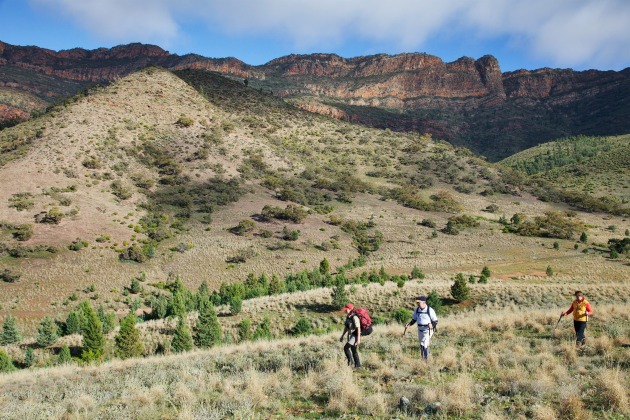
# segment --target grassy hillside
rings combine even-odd
[[[448,416],[567,417],[583,406],[590,416],[627,414],[627,364],[622,347],[629,339],[624,316],[628,292],[628,220],[620,216],[575,211],[563,204],[542,202],[520,187],[522,177],[476,158],[467,150],[424,136],[368,128],[301,111],[266,93],[204,71],[169,72],[150,67],[107,86],[81,94],[31,121],[0,131],[0,233],[0,301],[3,324],[13,315],[23,338],[0,348],[23,371],[0,376],[2,417],[34,417],[50,411],[54,417],[116,417],[124,405],[132,417],[202,417],[213,411],[220,417],[355,415],[416,416],[432,402],[440,401]],[[107,331],[101,362],[116,359],[117,321],[131,312],[136,315],[144,359],[80,368],[73,364],[86,364],[84,326],[71,330],[71,318],[87,311],[86,306],[95,308]],[[345,290],[353,303],[369,308],[379,326],[363,349],[367,370],[353,373],[343,367],[338,339],[343,320],[331,298],[332,288]],[[435,364],[421,365],[414,340],[399,342],[396,320],[407,316],[414,296],[432,292],[444,303],[443,330],[435,343]],[[568,321],[556,341],[549,339],[548,328],[575,289],[585,290],[608,323],[593,323],[593,343],[579,353],[573,349]],[[207,298],[214,304],[223,333],[214,351],[155,358],[155,354],[172,354],[177,327],[197,328],[199,312]],[[49,343],[37,344],[44,316],[53,317],[63,335]],[[457,273],[469,281],[471,297],[458,302],[450,288]],[[309,338],[291,339],[301,318],[310,321]],[[593,374],[564,393],[556,389],[587,372]],[[412,402],[408,412],[396,413],[396,402],[405,394]],[[78,385],[38,388],[31,383],[68,382],[72,376]],[[72,366],[53,368],[66,346]],[[492,271],[488,284],[480,282],[484,265]],[[539,382],[531,376],[542,369],[550,374]],[[278,341],[250,343],[252,335]],[[353,384],[347,392],[339,377]],[[524,306],[532,316],[521,320]],[[53,396],[42,389],[61,390]]]
[[[612,137],[574,137],[544,144],[524,151],[503,160],[501,164],[527,174],[534,180],[561,192],[560,198],[570,202],[572,198],[577,199],[581,196],[587,198],[575,203],[588,209],[589,204],[596,205],[598,200],[600,205],[593,210],[615,210],[619,213],[629,213],[630,189],[630,135]]]
[[[338,332],[292,339],[266,340],[223,346],[204,351],[111,362],[98,366],[81,367],[70,365],[0,375],[1,400],[0,413],[6,419],[33,418],[46,413],[49,418],[92,418],[103,417],[146,418],[267,418],[373,417],[415,418],[433,413],[439,418],[623,418],[630,413],[628,368],[630,361],[626,347],[630,344],[628,304],[618,301],[613,304],[607,294],[628,295],[628,288],[609,285],[593,290],[592,300],[597,314],[590,323],[588,347],[575,349],[569,320],[564,320],[554,332],[557,314],[567,306],[566,297],[574,288],[554,281],[543,286],[524,285],[520,281],[507,284],[492,283],[476,290],[489,301],[474,312],[442,318],[432,342],[430,364],[421,360],[413,330],[402,337],[403,326],[398,324],[378,325],[372,335],[364,339],[360,352],[364,367],[352,371],[345,363]],[[318,301],[315,291],[290,302]],[[401,292],[407,300],[413,293],[417,284]],[[427,279],[424,286],[440,284],[438,279]],[[408,400],[408,405],[400,406],[402,396]],[[543,310],[540,303],[546,296],[547,302]],[[527,316],[523,315],[522,307],[527,307]],[[149,324],[139,326],[145,331]]]

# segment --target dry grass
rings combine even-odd
[[[439,403],[438,413],[448,416],[495,418],[601,418],[627,415],[629,406],[627,359],[622,348],[613,345],[602,355],[598,343],[576,352],[572,335],[551,337],[548,309],[531,309],[528,315],[550,329],[537,333],[522,319],[522,313],[505,309],[443,317],[431,348],[431,364],[421,361],[415,337],[400,338],[402,327],[395,325],[376,326],[374,333],[365,339],[361,352],[365,367],[357,371],[347,368],[337,333],[294,339],[244,343],[178,355],[109,362],[100,366],[70,366],[22,371],[0,376],[0,418],[36,418],[46,412],[50,418],[143,417],[218,418],[227,416],[252,418],[301,416],[308,414],[414,417]],[[627,303],[596,307],[599,315],[610,322],[627,321],[621,314],[630,308]],[[594,343],[603,340],[602,326],[594,320],[588,334]],[[408,413],[398,412],[398,401],[404,395],[411,403]],[[620,333],[621,341],[630,342],[630,331],[626,323]],[[480,323],[485,334],[480,334],[473,329]]]

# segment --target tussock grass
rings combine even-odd
[[[226,345],[204,351],[110,362],[97,366],[69,366],[22,371],[0,376],[0,417],[5,418],[35,418],[47,412],[51,418],[72,418],[166,416],[189,418],[296,416],[311,414],[334,416],[343,415],[416,417],[439,401],[438,415],[453,417],[513,418],[518,417],[549,418],[596,418],[622,416],[628,413],[628,366],[623,347],[611,346],[604,355],[599,350],[604,333],[594,320],[588,334],[591,345],[576,351],[572,336],[551,337],[552,322],[545,309],[534,309],[528,314],[549,329],[535,333],[527,323],[519,320],[524,315],[506,308],[473,315],[469,312],[444,317],[432,342],[430,364],[422,361],[415,336],[401,339],[402,326],[380,324],[360,349],[364,367],[356,371],[347,367],[337,334]],[[629,310],[628,303],[596,307],[604,319],[618,321],[621,312]],[[480,323],[496,325],[501,330],[480,334],[472,329]],[[411,401],[409,412],[398,412],[398,401],[403,395]],[[630,329],[626,326],[620,334],[623,340],[630,341]]]

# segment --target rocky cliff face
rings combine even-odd
[[[35,47],[18,47],[0,42],[0,83],[4,82],[3,66],[19,69],[28,76],[11,82],[34,94],[49,91],[47,76],[75,82],[66,94],[70,96],[87,83],[107,83],[149,65],[154,65],[173,70],[200,69],[219,72],[234,78],[248,79],[250,87],[265,89],[311,111],[385,128],[428,132],[458,144],[463,144],[489,157],[498,158],[546,140],[573,134],[621,134],[630,132],[627,98],[630,94],[630,69],[620,72],[587,71],[583,72],[559,69],[521,70],[502,74],[498,61],[493,56],[485,56],[475,60],[466,56],[447,64],[437,57],[419,53],[391,55],[382,54],[348,59],[332,54],[291,55],[273,60],[263,66],[250,66],[234,58],[212,59],[193,54],[179,56],[152,45],[132,44],[106,49],[89,50],[77,49],[56,52]]]

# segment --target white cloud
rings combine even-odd
[[[47,6],[82,26],[94,36],[109,40],[172,43],[186,34],[185,24],[192,22],[204,24],[227,35],[264,37],[271,36],[284,38],[298,50],[323,48],[328,49],[352,39],[389,45],[392,49],[424,51],[432,37],[448,38],[457,42],[508,40],[511,45],[523,48],[521,54],[547,61],[556,66],[582,66],[587,65],[621,67],[630,65],[630,32],[626,28],[630,19],[630,0],[454,0],[446,1],[412,0],[200,0],[28,0],[35,7]]]

